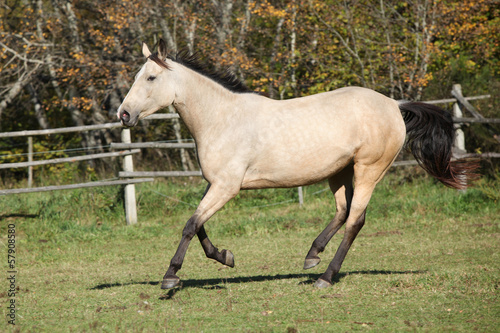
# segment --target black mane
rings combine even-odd
[[[186,50],[182,50],[174,56],[168,56],[168,58],[191,69],[192,70],[220,84],[229,90],[233,92],[240,93],[247,93],[254,92],[250,89],[240,80],[232,73],[228,70],[222,71],[215,71],[208,68],[204,65],[200,63],[199,58],[197,54],[192,54]]]

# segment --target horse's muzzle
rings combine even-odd
[[[130,113],[125,110],[121,110],[119,113],[119,118],[122,124],[123,125],[129,127],[135,126],[136,122],[136,120],[135,119],[131,119],[131,117]]]

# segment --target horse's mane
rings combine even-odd
[[[187,50],[182,50],[176,54],[175,57],[169,56],[170,59],[189,68],[194,71],[202,75],[207,77],[220,84],[229,90],[233,92],[240,93],[252,92],[248,87],[231,72],[227,69],[221,71],[217,71],[210,69],[205,65],[200,62],[199,57],[197,53],[192,54]]]
[[[182,50],[174,55],[169,55],[167,58],[180,64],[220,84],[224,87],[233,92],[240,93],[254,92],[251,90],[229,70],[217,71],[209,68],[200,62],[198,54],[192,54],[187,50]],[[161,66],[168,69],[168,65],[158,56],[158,53],[153,53],[149,58]]]

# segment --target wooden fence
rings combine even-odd
[[[95,125],[61,128],[55,129],[23,131],[0,133],[0,138],[17,137],[28,137],[28,162],[10,163],[0,163],[0,169],[15,168],[28,168],[28,188],[0,190],[0,195],[39,192],[100,186],[125,185],[125,208],[127,225],[137,223],[136,199],[135,194],[135,184],[153,181],[155,177],[201,176],[201,171],[155,171],[149,172],[133,170],[133,154],[139,153],[141,149],[157,148],[166,149],[195,149],[195,143],[168,143],[154,142],[132,143],[130,137],[130,129],[122,128],[121,143],[112,143],[109,149],[117,151],[72,157],[33,161],[33,137],[42,135],[111,129],[123,126],[119,122]],[[86,183],[39,187],[32,188],[32,168],[35,166],[97,159],[110,157],[123,157],[123,171],[119,171],[117,180],[98,181]],[[454,85],[452,92],[454,98],[441,100],[427,101],[426,103],[433,104],[454,103],[453,112],[457,130],[455,146],[456,158],[481,157],[496,158],[500,157],[500,153],[468,154],[465,150],[463,131],[459,128],[466,123],[483,123],[487,125],[493,123],[500,123],[500,118],[485,118],[471,105],[469,101],[487,98],[491,97],[487,95],[468,97],[463,97],[460,85]],[[149,120],[161,120],[179,118],[178,114],[168,113],[166,114],[153,114],[145,119]],[[416,160],[395,162],[393,166],[417,165]],[[302,189],[300,186],[299,190],[299,203],[303,204]],[[463,117],[465,110],[473,117]],[[493,136],[498,134],[492,132]]]

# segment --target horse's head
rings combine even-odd
[[[175,93],[173,87],[173,81],[169,78],[172,74],[166,62],[167,54],[165,42],[161,39],[159,40],[157,53],[152,53],[144,42],[143,44],[142,53],[148,59],[136,76],[132,86],[119,108],[117,114],[123,125],[128,126],[135,126],[139,120],[155,112],[159,109],[169,106],[173,103]]]

